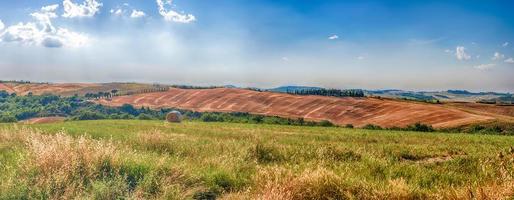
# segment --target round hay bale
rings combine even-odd
[[[166,120],[167,122],[176,123],[180,123],[182,120],[182,114],[178,111],[173,111],[169,112],[166,116]]]

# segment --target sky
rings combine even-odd
[[[436,0],[428,1],[326,0],[123,0],[19,0],[15,1],[0,1],[0,80],[24,80],[48,82],[137,82],[200,85],[231,85],[267,88],[285,85],[303,85],[333,88],[396,89],[423,91],[458,89],[481,91],[514,92],[514,1]]]

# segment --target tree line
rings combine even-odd
[[[137,90],[121,91],[117,89],[114,89],[110,91],[104,92],[103,91],[95,93],[87,93],[83,96],[88,99],[108,99],[117,96],[122,96],[140,94],[158,92],[164,92],[169,90],[169,87],[155,87],[153,88],[148,88]]]
[[[327,89],[321,88],[319,89],[306,89],[290,91],[287,91],[287,93],[297,95],[313,95],[324,96],[343,97],[364,97],[365,95],[364,91],[359,89],[348,89],[344,90],[336,89]]]

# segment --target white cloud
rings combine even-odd
[[[92,17],[97,13],[99,12],[100,8],[103,4],[98,2],[95,0],[85,0],[81,5],[73,3],[71,0],[64,0],[63,3],[64,10],[64,14],[62,16],[66,18],[85,17]]]
[[[172,5],[172,1],[170,0],[166,0],[166,2],[163,2],[163,0],[156,0],[158,6],[159,14],[164,17],[164,20],[169,21],[181,23],[188,23],[196,21],[196,17],[194,15],[190,14],[181,14],[173,10],[165,8],[166,5],[170,6]]]
[[[333,36],[329,36],[328,39],[331,40],[335,40],[339,38],[339,36],[337,35],[331,35]]]
[[[1,19],[0,22],[0,30],[3,30],[5,26],[3,22],[2,21]]]
[[[501,46],[506,47],[509,45],[509,42],[505,42],[505,43]]]
[[[461,46],[457,46],[456,49],[456,50],[455,54],[458,60],[468,60],[472,57],[466,53],[465,50],[466,50],[465,47]]]
[[[289,58],[287,57],[282,57],[282,59],[281,57],[282,61],[287,62],[289,61]]]
[[[453,50],[447,49],[446,48],[445,53],[453,54],[455,52]]]
[[[495,64],[482,64],[480,65],[474,66],[475,69],[482,70],[489,70],[493,68],[494,66],[495,68]]]
[[[502,54],[498,52],[495,52],[492,58],[490,59],[495,60],[500,60],[504,58],[505,56]]]
[[[514,63],[514,59],[512,57],[507,59],[503,62],[508,63]]]
[[[358,56],[357,59],[360,60],[364,60],[366,58],[363,56]]]
[[[118,8],[119,9],[113,10],[115,9],[111,9],[110,12],[111,14],[119,16],[123,14],[123,10]]]
[[[30,15],[37,20],[40,25],[41,26],[42,26],[45,32],[52,32],[56,30],[52,24],[51,19],[56,18],[58,17],[56,13],[56,11],[59,6],[60,5],[55,4],[53,5],[46,6],[41,8],[40,12],[31,13]]]
[[[30,14],[35,20],[35,22],[21,23],[7,27],[0,35],[1,42],[17,42],[23,45],[38,45],[50,48],[71,47],[78,47],[86,45],[88,41],[88,37],[82,34],[69,31],[68,29],[56,27],[52,24],[52,19],[58,17],[55,12],[59,6],[56,5],[42,7],[40,11]]]
[[[138,18],[146,16],[146,15],[143,11],[139,11],[134,9],[131,14],[130,17],[133,18]]]
[[[55,13],[55,12],[59,7],[59,5],[58,4],[55,4],[51,5],[45,6],[41,8],[41,12],[50,12]]]

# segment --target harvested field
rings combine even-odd
[[[458,108],[477,113],[484,114],[497,115],[501,115],[510,117],[514,117],[514,106],[501,105],[489,104],[469,103],[447,103],[447,105]]]
[[[56,84],[34,83],[26,83],[22,84],[12,83],[0,83],[0,91],[4,90],[10,93],[16,93],[19,95],[26,95],[31,92],[35,95],[39,95],[48,93],[55,94],[72,93],[81,89],[91,87],[96,87],[100,84],[84,83],[70,83]]]
[[[152,84],[130,83],[0,83],[0,91],[6,91],[10,93],[15,93],[19,95],[26,95],[30,92],[35,95],[47,94],[47,93],[51,94],[67,96],[72,96],[76,94],[80,95],[84,95],[88,93],[109,92],[113,90],[124,91],[136,91],[155,88]]]
[[[171,89],[167,92],[151,93],[116,97],[111,100],[99,100],[98,103],[110,106],[120,106],[124,104],[131,104],[137,107],[143,106],[154,108],[170,107],[206,112],[245,112],[256,114],[294,118],[302,117],[308,120],[328,120],[337,124],[352,124],[356,126],[363,126],[367,124],[374,124],[386,127],[391,127],[395,126],[402,127],[418,122],[430,124],[437,128],[458,126],[495,119],[494,117],[470,113],[457,109],[440,105],[368,98],[343,98],[316,96],[298,96],[279,93],[259,92],[248,90],[224,88],[216,89]]]

